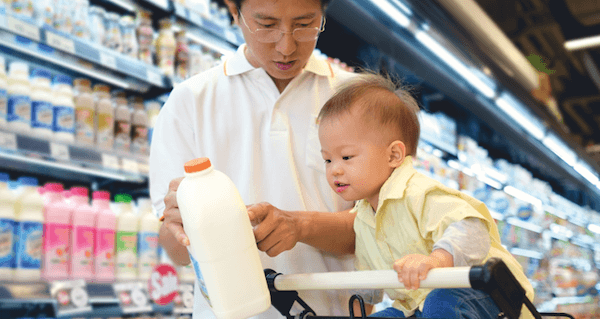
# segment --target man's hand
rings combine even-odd
[[[163,224],[173,236],[177,241],[180,244],[184,246],[189,246],[189,240],[184,231],[181,217],[179,209],[177,202],[176,192],[180,184],[184,177],[180,177],[172,180],[169,185],[169,189],[164,199],[165,205],[165,209],[163,214],[164,218]]]
[[[300,231],[300,224],[298,219],[293,212],[283,211],[265,202],[247,206],[249,216],[251,223],[254,227],[254,234],[258,249],[267,253],[267,256],[274,257],[285,251],[292,249],[301,238]]]
[[[437,249],[428,256],[419,254],[411,254],[395,261],[393,268],[398,274],[399,281],[403,283],[406,289],[418,289],[420,286],[420,281],[426,279],[428,272],[434,268],[449,267],[453,266],[453,258],[451,254],[442,249]]]

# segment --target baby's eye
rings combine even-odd
[[[344,155],[343,160],[348,160],[353,157],[351,156],[345,156]]]
[[[327,164],[331,162],[331,160],[327,159],[323,161]]]

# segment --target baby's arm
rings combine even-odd
[[[471,266],[480,264],[484,260],[488,253],[491,245],[489,233],[487,228],[481,219],[473,217],[469,217],[460,221],[450,224],[444,232],[443,236],[433,245],[433,250],[439,249],[443,249],[453,255],[453,266],[457,267],[462,266]]]
[[[406,289],[418,289],[420,285],[420,281],[426,279],[428,271],[434,268],[460,266],[468,266],[477,264],[484,260],[487,255],[490,248],[490,240],[487,228],[479,218],[467,218],[451,224],[444,232],[443,236],[434,244],[432,253],[428,256],[417,254],[408,255],[395,261],[393,268],[398,272],[399,281],[403,283]]]

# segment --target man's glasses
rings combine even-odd
[[[317,39],[319,34],[325,30],[325,26],[326,20],[323,16],[321,27],[305,28],[297,28],[290,32],[285,32],[278,29],[257,29],[253,31],[250,28],[247,24],[240,10],[238,10],[240,17],[244,24],[248,29],[256,38],[259,42],[266,43],[273,43],[277,42],[282,38],[284,34],[291,33],[294,39],[299,42],[306,42],[313,41]]]

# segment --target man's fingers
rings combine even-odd
[[[174,222],[169,222],[166,226],[180,244],[184,246],[189,246],[189,239],[186,235],[182,225],[178,223]]]
[[[170,181],[168,190],[171,191],[177,191],[179,185],[184,178],[183,176],[178,178],[177,178]]]

